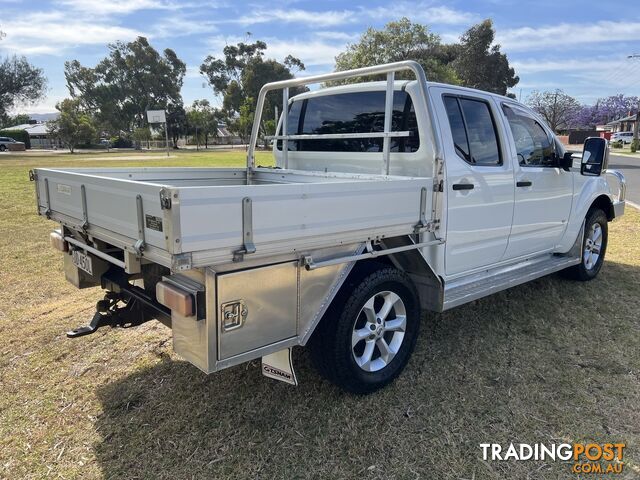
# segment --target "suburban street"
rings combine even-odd
[[[640,205],[640,158],[623,155],[610,155],[609,168],[619,170],[624,174],[627,184],[627,193],[626,197],[628,201],[635,203],[636,205]]]

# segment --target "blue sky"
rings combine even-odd
[[[106,45],[116,40],[128,41],[145,34],[156,49],[172,48],[189,65],[183,91],[186,106],[199,97],[216,101],[211,90],[204,87],[197,68],[207,54],[219,55],[224,45],[243,40],[250,31],[253,38],[267,41],[267,56],[282,60],[288,53],[298,57],[306,64],[308,74],[332,70],[334,57],[369,26],[381,27],[387,22],[406,16],[415,22],[425,23],[446,42],[454,41],[471,25],[485,18],[493,18],[498,40],[520,77],[520,82],[512,91],[524,100],[531,91],[560,88],[585,103],[592,103],[596,98],[617,93],[640,96],[640,59],[628,59],[627,55],[640,52],[640,12],[631,5],[618,8],[607,2],[589,0],[571,2],[539,0],[532,2],[512,0],[450,1],[315,1],[271,0],[267,2],[173,0],[0,0],[0,27],[7,35],[0,43],[0,55],[16,53],[26,55],[32,63],[43,68],[49,80],[49,91],[46,99],[40,104],[20,107],[20,111],[44,113],[53,111],[56,102],[68,95],[62,69],[66,60],[78,59],[83,65],[92,66],[107,53]]]

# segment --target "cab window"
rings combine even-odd
[[[485,101],[473,98],[445,95],[443,99],[451,130],[453,143],[457,154],[469,164],[477,166],[498,166],[502,164],[502,160],[495,123],[489,105]]]
[[[384,131],[385,91],[370,91],[318,96],[292,102],[289,108],[288,125],[288,134],[328,134],[351,133],[376,133]],[[391,152],[409,153],[417,151],[420,145],[417,121],[414,107],[410,97],[405,91],[394,91],[392,121],[392,131],[410,131],[410,137],[391,137]],[[289,141],[289,150],[304,151],[366,152],[382,152],[383,138],[329,139],[321,139],[297,140]],[[278,141],[278,148],[280,151],[282,142]]]
[[[557,167],[555,151],[555,146],[553,141],[539,122],[524,110],[510,105],[503,104],[502,108],[514,138],[519,164],[524,167]]]

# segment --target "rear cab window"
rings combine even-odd
[[[452,139],[457,155],[472,166],[502,166],[502,157],[496,125],[489,103],[481,99],[464,96],[445,94],[443,100],[452,135]]]
[[[352,133],[384,133],[385,91],[365,91],[316,96],[291,102],[289,109],[287,134],[329,134]],[[394,94],[392,121],[392,131],[410,131],[409,137],[391,137],[391,153],[415,153],[421,145],[415,111],[410,95],[406,91],[396,90]],[[383,152],[383,138],[357,138],[355,139],[318,139],[290,140],[288,144],[288,151],[329,152]],[[278,151],[282,149],[282,141],[277,142]]]

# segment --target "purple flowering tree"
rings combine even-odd
[[[636,113],[638,109],[639,98],[635,96],[627,96],[619,94],[600,99],[593,105],[583,105],[577,112],[572,123],[574,127],[581,128],[592,128],[598,125],[607,123]]]

